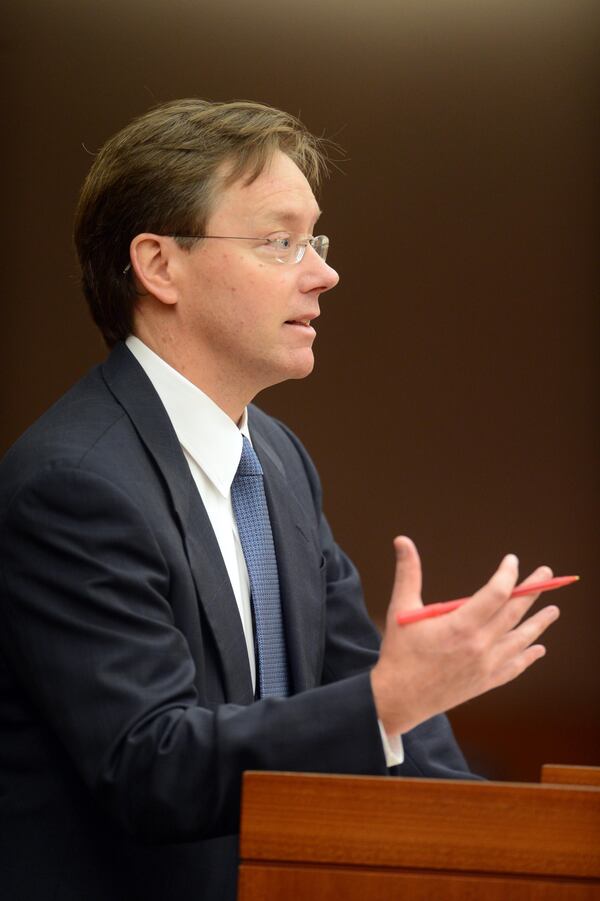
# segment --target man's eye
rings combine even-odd
[[[269,243],[275,250],[282,251],[289,250],[291,246],[291,239],[288,235],[275,238],[269,239]]]

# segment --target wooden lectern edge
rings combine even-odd
[[[568,764],[545,763],[541,769],[541,783],[548,784],[587,786],[600,787],[600,766],[596,766]]]
[[[543,778],[554,771],[550,768],[564,769],[564,765],[544,764],[541,771],[542,781],[534,782],[487,780],[428,778],[422,777],[397,777],[366,775],[326,774],[319,772],[248,770],[242,773],[242,801],[241,806],[243,812],[246,784],[256,778],[301,777],[310,780],[344,781],[349,780],[365,783],[379,784],[392,778],[395,783],[421,785],[425,783],[433,783],[437,785],[462,786],[471,791],[505,788],[524,789],[533,789],[537,791],[553,791],[563,788],[572,788],[578,791],[597,793],[600,789],[600,783],[579,781],[565,782],[551,778]],[[568,770],[572,771],[574,767],[569,765]],[[587,772],[589,767],[580,768]]]
[[[589,789],[593,792],[598,792],[598,785],[594,782],[578,782],[568,783],[549,781],[532,782],[495,780],[453,779],[414,777],[395,777],[372,775],[326,774],[321,772],[304,771],[300,772],[295,771],[245,770],[242,775],[242,806],[244,787],[247,779],[251,780],[255,777],[305,777],[309,779],[344,780],[356,780],[377,783],[391,779],[405,783],[421,784],[425,782],[440,784],[469,786],[474,789],[481,787],[498,786],[520,788],[532,788],[543,791],[567,786],[582,790]],[[591,767],[570,765],[566,767],[561,764],[543,764],[541,774],[556,767],[561,769],[589,771]]]
[[[244,860],[292,862],[305,860],[330,865],[343,861],[347,865],[390,867],[396,866],[447,869],[456,858],[461,860],[456,869],[583,878],[600,876],[599,852],[600,788],[588,785],[409,778],[250,771],[244,774],[241,834],[241,855]],[[344,782],[352,783],[356,791],[347,794],[342,787]]]

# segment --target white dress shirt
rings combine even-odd
[[[245,409],[239,426],[208,396],[163,360],[135,336],[129,336],[125,343],[144,370],[158,394],[170,419],[187,461],[214,531],[228,574],[238,607],[247,648],[253,689],[256,685],[256,668],[249,579],[231,501],[231,486],[241,458],[244,434],[251,442]],[[387,766],[401,764],[404,758],[401,736],[387,737],[380,723],[380,728]]]

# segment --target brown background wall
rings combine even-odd
[[[600,24],[596,3],[579,0],[469,3],[465,0],[304,0],[300,3],[271,0],[104,0],[100,4],[72,0],[9,0],[2,42],[4,183],[2,213],[4,448],[85,369],[104,355],[80,298],[70,235],[73,204],[94,150],[121,125],[153,103],[179,96],[258,99],[298,113],[311,128],[339,140],[350,157],[323,192],[324,229],[332,238],[331,260],[343,277],[338,289],[324,298],[317,345],[318,368],[308,381],[276,387],[259,398],[263,406],[298,430],[322,471],[327,509],[339,539],[363,572],[368,604],[375,619],[383,617],[392,578],[391,538],[400,531],[413,536],[423,555],[427,601],[465,594],[482,584],[505,551],[518,552],[524,571],[546,561],[560,573],[581,573],[583,581],[559,596],[564,614],[548,638],[548,657],[519,681],[453,712],[453,723],[475,767],[499,778],[534,779],[542,762],[599,763],[597,646],[600,596],[597,554],[598,422],[595,406],[598,384],[597,115]]]

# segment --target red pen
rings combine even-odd
[[[418,609],[397,615],[397,624],[403,625],[448,613],[458,608],[471,599],[470,596],[458,599],[430,604]],[[515,588],[511,594],[509,599],[533,593],[542,592],[556,589],[571,584],[579,579],[579,575],[558,577]]]

